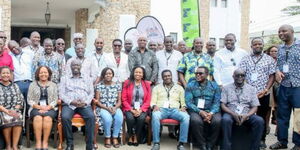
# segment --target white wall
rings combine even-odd
[[[176,32],[178,41],[182,40],[181,20],[181,0],[151,0],[151,15],[155,17],[159,20],[163,27],[165,34],[165,35],[169,35],[171,31],[172,32]]]
[[[237,44],[238,44],[240,39],[241,21],[241,13],[239,0],[227,0],[227,8],[222,8],[221,4],[221,0],[218,0],[218,6],[216,7],[210,7],[209,28],[209,36],[210,38],[214,38],[216,39],[217,47],[218,49],[219,43],[219,38],[224,38],[224,36],[228,33],[234,33],[236,36],[238,41]]]

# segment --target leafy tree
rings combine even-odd
[[[266,49],[273,45],[279,46],[278,45],[282,44],[282,42],[279,38],[278,35],[272,35],[272,36],[265,38],[266,42],[264,46],[264,49]]]
[[[294,5],[296,6],[289,6],[281,10],[282,12],[288,15],[292,16],[300,14],[300,6],[298,5]],[[297,2],[300,2],[300,0],[297,0]]]

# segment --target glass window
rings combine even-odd
[[[225,39],[224,38],[220,38],[219,41],[219,46],[220,50],[222,48],[224,48],[224,43]]]
[[[221,7],[223,8],[227,8],[227,0],[221,0]]]
[[[217,7],[217,1],[219,0],[213,0],[209,1],[211,2],[211,7]]]
[[[210,41],[215,41],[216,43],[216,38],[210,38]]]

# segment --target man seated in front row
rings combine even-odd
[[[188,84],[186,89],[185,96],[186,103],[190,117],[191,122],[190,123],[190,129],[192,138],[192,142],[202,150],[212,150],[215,145],[217,141],[220,130],[221,123],[220,102],[221,95],[221,91],[219,87],[216,82],[211,81],[207,79],[209,72],[208,68],[204,66],[196,67],[195,74],[195,78],[192,78]]]
[[[93,142],[95,123],[95,117],[93,111],[91,107],[91,102],[94,96],[94,92],[92,80],[89,76],[83,76],[80,71],[81,67],[81,61],[76,59],[71,62],[70,68],[71,66],[72,76],[65,75],[61,80],[59,87],[59,96],[64,103],[62,110],[62,120],[64,135],[66,139],[67,145],[66,150],[74,150],[73,140],[72,125],[71,119],[73,118],[74,113],[78,113],[84,118],[86,129],[85,134],[86,132],[86,150],[93,150]]]
[[[222,146],[223,150],[231,150],[231,143],[232,127],[233,123],[239,125],[245,125],[251,127],[251,150],[259,150],[260,145],[260,141],[263,131],[264,127],[264,123],[263,119],[255,114],[259,105],[260,105],[256,92],[255,88],[246,83],[245,82],[245,71],[238,69],[235,70],[233,75],[234,83],[225,86],[222,92],[221,97],[221,107],[224,113],[222,117],[223,141]]]
[[[160,143],[159,145],[160,139],[160,120],[169,118],[172,119],[176,120],[180,122],[180,132],[179,143],[177,147],[177,150],[184,150],[184,148],[183,144],[188,142],[187,141],[188,132],[189,124],[189,120],[190,118],[186,111],[186,107],[184,97],[184,90],[181,86],[177,84],[172,82],[172,74],[170,70],[163,70],[161,76],[162,74],[163,83],[158,85],[153,88],[151,103],[152,109],[153,107],[152,119],[153,145],[152,150],[159,150],[160,148]]]

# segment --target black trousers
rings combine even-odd
[[[264,141],[266,140],[266,130],[267,132],[266,124],[268,112],[271,111],[271,107],[269,105],[270,95],[271,94],[267,95],[259,99],[260,103],[260,106],[258,106],[257,115],[263,118],[264,122],[264,127],[262,136],[261,140]]]
[[[128,131],[129,137],[130,137],[136,134],[138,139],[138,142],[141,143],[141,133],[144,126],[146,115],[147,117],[147,113],[144,112],[143,111],[139,117],[134,117],[133,115],[130,111],[126,111],[125,113],[126,117],[127,129],[127,133]]]
[[[221,122],[221,113],[217,113],[213,115],[212,119],[210,124],[206,122],[204,122],[202,117],[197,113],[193,112],[189,112],[190,116],[190,131],[192,138],[192,142],[195,143],[196,146],[207,145],[211,147],[213,147],[216,143],[220,132]]]

